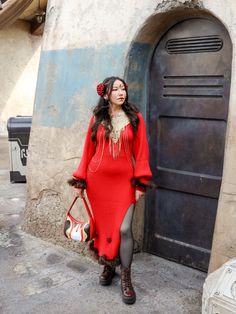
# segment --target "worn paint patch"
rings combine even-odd
[[[129,43],[120,43],[122,44],[109,45],[99,49],[89,48],[65,50],[60,50],[42,51],[40,61],[34,111],[34,123],[44,126],[60,128],[70,127],[76,123],[87,123],[84,118],[84,112],[88,112],[87,109],[96,105],[98,98],[96,91],[96,84],[106,77],[113,75],[123,76],[124,70],[125,56]]]

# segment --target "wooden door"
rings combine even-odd
[[[177,24],[165,33],[155,49],[150,67],[149,86],[149,101],[148,116],[151,164],[154,176],[153,178],[159,187],[147,195],[145,223],[145,238],[144,245],[146,251],[202,270],[207,270],[210,256],[214,226],[222,176],[230,85],[232,49],[229,35],[223,26],[211,20],[199,18],[184,20]]]

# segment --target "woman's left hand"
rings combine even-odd
[[[135,190],[135,198],[136,202],[141,198],[144,196],[145,192],[143,192],[139,190]]]

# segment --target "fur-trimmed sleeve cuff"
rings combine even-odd
[[[132,186],[136,188],[134,189],[140,190],[138,191],[146,192],[148,185],[148,184],[142,182],[138,179],[136,178],[132,178],[131,181]]]
[[[76,187],[74,188],[79,188],[86,189],[87,185],[86,180],[82,179],[70,178],[72,179],[70,179],[66,182],[71,186]]]
[[[157,188],[159,186],[151,181],[150,182],[150,178],[146,177],[141,177],[139,178],[132,178],[131,181],[132,186],[136,189],[140,191],[145,192],[147,191],[147,189]]]

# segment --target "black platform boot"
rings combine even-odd
[[[131,281],[131,272],[130,268],[121,268],[121,284],[122,298],[123,302],[127,304],[131,304],[135,303],[136,299],[136,294],[133,288]]]
[[[112,278],[114,277],[115,273],[115,267],[110,267],[112,266],[105,265],[102,273],[99,277],[99,283],[104,286],[109,285],[112,283]]]

